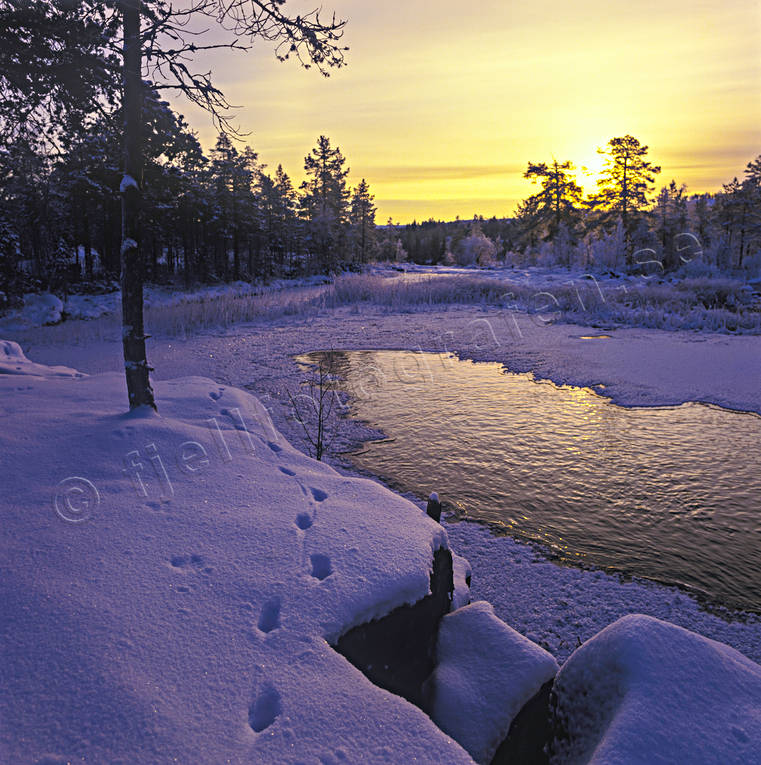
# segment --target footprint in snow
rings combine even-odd
[[[213,573],[214,567],[206,566],[204,558],[201,555],[193,554],[191,555],[174,555],[170,560],[170,564],[172,568],[178,571],[187,571],[191,570],[200,572],[207,575]]]
[[[263,731],[275,722],[282,710],[281,697],[277,690],[272,685],[266,685],[257,696],[249,707],[248,721],[251,728],[258,733]]]
[[[281,600],[279,596],[273,596],[266,601],[262,607],[257,627],[261,632],[268,633],[272,632],[280,627],[280,622]]]
[[[219,400],[222,396],[225,389],[221,388],[217,391],[211,391],[209,394],[210,398],[215,401]]]
[[[333,573],[331,562],[330,558],[326,555],[322,554],[312,554],[310,558],[312,566],[311,576],[321,581],[325,579]]]
[[[281,466],[280,465],[279,470],[284,474],[293,477],[296,475],[295,472],[285,467]]]
[[[316,502],[322,502],[327,499],[328,495],[326,492],[318,488],[310,487],[311,492]]]
[[[296,524],[298,528],[302,530],[306,530],[310,528],[314,522],[308,513],[304,512],[305,513],[299,513],[296,518]]]

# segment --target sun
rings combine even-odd
[[[577,182],[583,189],[586,194],[591,194],[597,191],[597,181],[604,167],[605,158],[595,150],[581,155],[580,159],[574,162],[576,170],[576,178]]]

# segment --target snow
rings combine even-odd
[[[121,254],[123,255],[130,250],[137,249],[138,245],[135,239],[127,237],[122,240],[121,247]]]
[[[346,477],[293,449],[274,427],[261,403],[248,393],[198,376],[155,382],[159,416],[125,417],[126,392],[122,374],[62,377],[26,360],[16,344],[2,343],[4,363],[23,367],[0,378],[3,421],[0,437],[3,483],[0,600],[3,604],[0,718],[0,748],[7,762],[36,762],[45,757],[68,761],[149,763],[178,762],[470,762],[470,757],[419,709],[375,686],[329,646],[346,629],[427,595],[434,549],[448,545],[445,532],[415,506],[369,480]]]
[[[138,185],[136,181],[133,177],[126,173],[121,180],[119,189],[120,193],[124,193],[128,188],[132,188],[139,189]]]
[[[557,708],[566,732],[555,744],[555,765],[570,765],[574,763],[644,765],[681,762],[701,765],[757,762],[761,751],[761,667],[733,649],[657,619],[635,614],[618,620],[579,648],[563,666],[553,687],[557,695]]]
[[[69,294],[64,302],[56,296],[48,293],[42,294],[29,293],[24,295],[22,308],[10,310],[0,318],[0,331],[7,333],[60,322],[64,316],[68,320],[91,320],[120,313],[121,299],[119,290],[115,288],[110,292],[95,294]],[[325,276],[312,276],[296,280],[274,280],[265,286],[242,281],[213,285],[206,285],[192,290],[181,290],[171,287],[148,285],[144,288],[144,304],[146,308],[161,308],[186,303],[199,303],[220,298],[234,298],[265,293],[274,293],[298,287],[320,286],[326,284],[327,280]]]
[[[477,763],[489,763],[508,732],[512,721],[521,709],[559,669],[552,656],[498,619],[489,603],[480,601],[443,616],[437,646],[437,664],[432,681],[434,697],[432,719],[463,746]]]
[[[49,293],[29,294],[25,296],[23,306],[20,310],[14,311],[11,315],[19,326],[41,326],[55,324],[61,321],[64,304],[57,296]]]
[[[577,646],[617,619],[631,613],[644,613],[676,624],[732,646],[755,661],[761,663],[761,619],[756,615],[706,610],[685,591],[636,578],[628,579],[597,569],[585,569],[562,565],[546,559],[541,552],[510,537],[492,534],[488,527],[474,523],[444,524],[452,548],[468,559],[473,570],[471,598],[489,600],[499,618],[550,652],[562,663]]]
[[[472,570],[470,564],[467,559],[453,553],[453,570],[454,590],[452,604],[453,610],[466,606],[470,601],[470,582],[472,575]]]
[[[701,400],[761,413],[761,337],[669,332],[643,329],[615,330],[609,340],[583,341],[580,336],[600,334],[597,328],[562,324],[538,326],[525,314],[516,314],[520,336],[500,312],[468,307],[410,315],[368,310],[359,315],[343,309],[304,320],[287,316],[204,333],[185,339],[153,337],[149,342],[149,359],[159,379],[187,375],[188,371],[254,390],[281,429],[295,445],[302,435],[293,420],[287,390],[295,394],[301,377],[293,356],[320,348],[350,349],[401,348],[457,352],[461,357],[501,362],[514,371],[533,371],[536,377],[574,385],[605,384],[604,394],[621,405],[662,405]],[[684,591],[640,580],[623,580],[606,572],[557,565],[530,546],[505,536],[495,536],[478,523],[444,524],[453,549],[468,559],[473,567],[472,598],[489,600],[500,618],[563,661],[577,645],[623,615],[634,612],[647,613],[731,645],[761,663],[761,621],[756,615],[709,613]],[[34,345],[34,356],[48,363],[69,363],[90,373],[121,369],[121,348],[118,340],[77,345]],[[358,421],[343,420],[335,442],[336,451],[354,449],[364,440],[381,436]],[[333,460],[344,471],[353,471],[348,462]],[[493,334],[484,332],[485,319],[493,329]]]
[[[84,375],[76,370],[62,366],[48,366],[34,363],[27,359],[21,348],[16,342],[5,340],[0,340],[0,375],[31,375],[39,377],[83,377]]]
[[[96,505],[83,483],[71,502],[82,511],[72,515],[77,519],[91,510],[94,516],[85,523],[65,523],[57,517],[50,496],[57,477],[84,477],[100,490],[103,482],[84,468],[105,463],[95,449],[86,448],[87,461],[72,465],[74,447],[58,449],[64,469],[58,473],[57,462],[50,458],[48,444],[41,445],[51,466],[47,470],[30,457],[14,462],[9,474],[16,489],[28,464],[35,465],[34,474],[29,480],[33,498],[25,497],[20,507],[28,509],[27,528],[12,544],[26,547],[18,565],[5,554],[11,579],[0,578],[5,588],[18,580],[24,570],[30,575],[28,559],[39,560],[40,573],[34,587],[25,588],[34,596],[44,591],[50,598],[39,596],[39,602],[65,602],[73,596],[78,604],[65,619],[55,612],[63,630],[61,641],[54,638],[50,614],[42,632],[37,683],[28,680],[29,689],[51,686],[51,698],[60,700],[62,710],[73,704],[93,709],[88,693],[98,684],[87,676],[82,698],[65,687],[63,668],[58,674],[46,671],[46,661],[64,661],[70,643],[80,652],[80,664],[88,663],[97,679],[103,674],[100,664],[83,655],[81,634],[71,627],[73,622],[100,657],[116,661],[114,673],[120,677],[112,685],[131,688],[130,704],[115,707],[128,709],[130,725],[134,724],[135,697],[145,698],[148,711],[155,705],[163,737],[172,738],[165,720],[171,715],[180,742],[190,727],[192,742],[178,756],[180,761],[193,742],[204,751],[207,743],[198,732],[202,719],[205,733],[222,731],[234,743],[238,735],[258,736],[257,742],[274,732],[284,736],[283,722],[291,723],[293,708],[281,692],[280,675],[269,672],[274,653],[267,653],[263,661],[248,655],[242,659],[237,653],[250,632],[271,643],[283,639],[289,601],[282,594],[290,585],[285,577],[279,577],[276,593],[249,579],[248,561],[254,554],[240,552],[241,541],[232,534],[226,534],[224,544],[215,545],[216,527],[241,516],[245,502],[238,475],[232,468],[238,463],[243,441],[235,441],[238,430],[226,440],[233,460],[229,464],[221,460],[217,435],[208,428],[209,411],[199,417],[208,440],[207,457],[214,471],[224,470],[225,492],[221,490],[222,480],[211,483],[215,509],[203,522],[210,533],[202,536],[188,531],[184,503],[179,513],[176,496],[153,497],[160,485],[145,445],[152,442],[140,440],[137,444],[153,509],[140,505],[122,510],[131,523],[121,523],[122,549],[115,558],[123,566],[118,576],[109,569],[111,600],[99,598],[96,606],[80,606],[82,586],[93,587],[84,579],[102,580],[104,567],[116,565],[110,559],[114,545],[109,541],[109,555],[98,553],[99,539],[90,537],[92,551],[73,543],[72,531],[87,533],[96,523],[102,523],[102,515],[113,493],[99,490],[100,504]],[[503,311],[473,307],[451,307],[445,310],[411,314],[393,314],[381,309],[363,308],[361,315],[349,308],[307,317],[279,317],[221,331],[210,331],[182,340],[154,337],[149,343],[149,360],[155,366],[161,416],[157,422],[165,422],[168,413],[163,401],[171,389],[160,380],[195,373],[223,381],[207,389],[216,394],[230,385],[244,386],[255,391],[281,431],[294,439],[299,437],[298,428],[289,417],[287,389],[298,385],[299,373],[292,356],[321,348],[399,348],[454,351],[465,358],[503,362],[511,371],[530,371],[537,377],[574,385],[599,385],[599,390],[619,405],[666,405],[698,400],[761,413],[761,337],[688,332],[666,332],[639,328],[605,330],[612,338],[603,340],[583,340],[584,336],[600,335],[600,327],[562,324],[538,324],[535,319],[515,311]],[[629,580],[601,571],[561,566],[543,557],[540,551],[510,538],[494,536],[486,527],[472,523],[444,524],[452,548],[469,559],[473,569],[472,598],[490,600],[497,616],[526,637],[550,651],[561,662],[580,644],[620,617],[633,612],[643,612],[729,644],[753,660],[761,662],[761,620],[754,615],[708,612],[684,591],[639,580]],[[160,630],[141,618],[137,628],[121,625],[118,630],[101,628],[99,609],[106,615],[109,628],[117,617],[114,611],[133,596],[122,585],[136,575],[139,595],[148,585],[141,566],[130,564],[122,550],[146,550],[140,560],[164,574],[164,570],[150,563],[153,551],[148,548],[159,544],[159,534],[147,526],[140,512],[173,512],[176,517],[162,527],[166,546],[171,546],[176,523],[181,524],[177,545],[181,550],[168,550],[168,555],[203,555],[207,545],[218,551],[224,545],[232,551],[221,583],[214,582],[225,601],[238,601],[249,592],[250,618],[242,625],[231,603],[203,606],[198,613],[189,608],[180,625],[187,633],[188,666],[197,673],[203,661],[197,656],[205,650],[209,657],[203,670],[216,677],[213,693],[201,684],[199,693],[179,671],[180,660],[163,647],[170,671],[166,683],[153,658],[144,672],[134,655],[142,643],[142,631],[149,631],[150,642],[158,643]],[[324,760],[397,761],[396,736],[429,740],[430,723],[417,720],[414,732],[406,713],[399,713],[392,725],[379,711],[399,702],[385,694],[383,703],[363,677],[354,673],[361,690],[340,680],[335,693],[326,694],[326,682],[318,677],[319,671],[302,672],[304,660],[299,659],[293,672],[310,690],[331,711],[339,700],[347,723],[338,731],[325,710],[305,706],[305,715],[313,715],[315,722],[306,733],[302,722],[290,726],[293,746],[313,758],[321,752]],[[50,363],[68,363],[92,373],[118,369],[121,363],[119,343],[115,340],[75,345],[34,345],[33,358]],[[113,415],[127,399],[124,390],[91,411],[85,403],[75,410],[73,439],[85,440],[79,419],[95,420],[101,427],[104,422],[134,425]],[[302,643],[291,631],[293,656],[308,650],[315,654],[314,663],[321,670],[343,665],[343,660],[324,646],[324,631]],[[329,555],[332,572],[323,579],[313,578],[319,588],[331,587],[340,572],[335,558],[323,549],[312,549],[303,557],[304,577],[327,572],[324,559],[312,560],[311,555]],[[352,725],[363,735],[366,727],[365,709],[391,731],[384,744],[375,730],[369,756],[352,742]],[[18,407],[6,394],[4,398],[4,413],[12,410],[15,436],[23,443],[18,413],[38,407],[38,398],[51,407],[46,395],[22,401]],[[348,448],[364,438],[378,436],[361,423],[347,422],[337,441],[339,448]],[[203,469],[187,474],[177,466],[184,461],[181,454],[179,461],[163,461],[172,485],[207,479]],[[313,516],[310,508],[292,508],[294,535],[312,533]],[[203,578],[189,563],[188,581],[178,586],[196,586],[191,592],[174,594],[197,598],[205,592],[192,577]],[[172,613],[167,605],[156,602],[147,613],[160,615],[165,625],[182,616]],[[121,656],[125,649],[111,645],[109,634],[128,634],[131,654]],[[56,533],[40,533],[47,512],[62,526]],[[234,712],[239,727],[225,727],[218,704]],[[29,378],[23,381],[52,390],[65,382]],[[375,521],[359,530],[353,521],[350,530],[357,541],[374,530]],[[247,723],[259,727],[280,709],[275,723],[256,735]],[[463,584],[466,564],[454,557],[455,578]],[[72,426],[72,420],[61,411],[55,433]],[[4,439],[1,454],[4,477],[9,458]],[[440,761],[454,761],[463,754],[455,747],[456,756],[447,751]],[[83,554],[89,571],[76,580],[73,573],[87,570],[78,563]],[[19,710],[28,710],[19,694],[11,696]],[[46,746],[43,739],[39,751],[63,751],[63,746]],[[127,732],[116,730],[113,739],[121,742],[130,737]],[[190,450],[185,454],[191,467],[200,459]],[[233,419],[218,412],[217,421],[228,426]],[[57,719],[51,701],[47,713],[52,726]],[[212,696],[210,720],[205,720],[204,706]],[[65,586],[57,584],[62,570],[68,572]],[[28,734],[32,739],[46,727],[43,723]],[[462,605],[467,601],[466,591],[458,585]],[[197,541],[193,549],[186,551],[185,540]],[[232,518],[219,516],[216,507],[222,507]],[[424,512],[417,512],[418,521],[404,521],[415,528]],[[752,736],[743,727],[734,737]],[[205,635],[202,624],[205,618],[212,636]],[[66,385],[79,386],[88,381],[66,381]],[[73,722],[72,729],[80,732],[84,723]],[[319,725],[327,725],[327,735],[321,735]],[[224,407],[232,412],[237,405],[228,402]],[[26,455],[32,453],[34,444],[26,444]],[[312,494],[312,503],[320,512],[321,506]],[[373,694],[373,707],[366,699],[365,693]],[[235,671],[229,671],[226,663],[229,656]],[[94,624],[93,630],[81,628],[83,623]],[[228,493],[232,498],[232,510],[227,509]],[[340,465],[345,474],[351,470],[344,462]],[[225,695],[225,685],[233,689],[232,695]],[[34,623],[29,624],[28,634],[34,635]],[[38,722],[27,721],[27,732]],[[51,553],[57,554],[55,565],[49,560]],[[38,486],[47,486],[50,491],[41,493]],[[343,537],[325,542],[337,545]],[[36,636],[28,638],[29,645],[35,645]],[[218,661],[219,643],[225,647]],[[290,671],[285,665],[276,671],[283,673]],[[255,560],[253,573],[261,571]],[[42,658],[46,650],[54,659]],[[294,499],[288,494],[285,507]],[[123,385],[115,377],[113,386]],[[59,328],[41,330],[48,334]],[[187,608],[187,604],[177,603],[178,608]],[[249,683],[245,692],[238,687]],[[2,432],[0,440],[11,437]],[[58,565],[63,556],[67,565]],[[172,584],[160,579],[162,586]],[[78,499],[90,500],[90,506]],[[754,761],[751,753],[745,761]],[[128,475],[121,480],[132,482]]]

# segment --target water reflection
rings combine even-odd
[[[451,355],[400,351],[337,352],[337,369],[351,398],[352,415],[382,430],[389,438],[367,444],[351,457],[353,462],[399,488],[424,496],[434,489],[470,517],[501,524],[509,533],[549,544],[562,558],[580,560],[694,588],[727,605],[761,610],[761,572],[758,565],[761,536],[758,505],[761,477],[756,467],[761,439],[761,417],[695,403],[665,408],[620,408],[591,390],[535,381],[528,375],[509,373],[499,364],[462,361]]]

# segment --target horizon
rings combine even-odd
[[[238,109],[232,117],[269,171],[281,164],[297,186],[303,178],[303,160],[322,133],[346,156],[352,187],[365,177],[376,200],[378,223],[436,219],[508,217],[536,187],[521,177],[529,161],[571,160],[586,194],[594,187],[594,174],[586,176],[580,168],[600,169],[596,151],[614,137],[632,134],[649,147],[649,160],[662,167],[655,189],[674,181],[685,183],[689,194],[717,192],[761,152],[761,61],[757,54],[761,33],[761,8],[747,0],[734,0],[721,8],[679,0],[665,8],[650,0],[635,7],[589,0],[571,9],[552,0],[519,8],[491,0],[480,7],[478,15],[463,15],[453,1],[404,3],[395,0],[373,9],[338,0],[325,9],[346,20],[347,65],[323,79],[315,69],[306,72],[294,62],[278,63],[267,43],[258,43],[246,54],[222,51],[204,57],[198,68],[212,68],[216,82]],[[185,115],[207,150],[217,134],[206,114],[176,98],[172,106]],[[299,0],[291,10],[312,9],[313,3]]]

